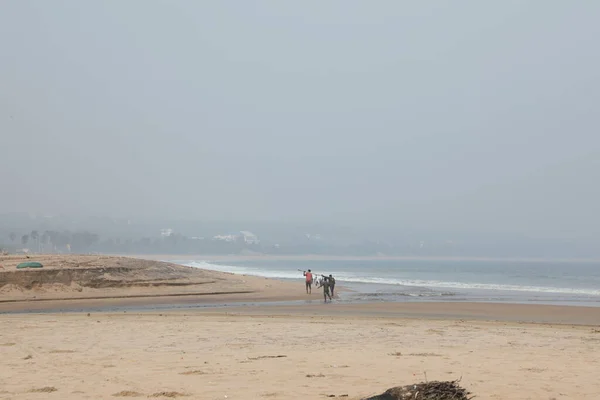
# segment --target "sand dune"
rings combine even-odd
[[[291,289],[295,291],[298,285],[255,277],[237,275],[188,267],[164,262],[123,257],[71,255],[41,255],[28,258],[21,256],[0,256],[0,303],[27,301],[87,299],[104,299],[170,296],[185,296],[236,295],[240,298],[250,295],[266,299],[278,299],[289,296]],[[41,269],[16,270],[16,265],[25,261],[39,261],[45,266]]]

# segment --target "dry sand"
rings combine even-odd
[[[599,359],[600,332],[590,327],[555,326],[491,322],[475,322],[386,318],[314,316],[269,316],[229,315],[221,313],[116,314],[20,315],[0,316],[0,350],[2,354],[0,369],[0,399],[112,399],[120,397],[164,397],[186,395],[185,399],[320,399],[330,395],[355,399],[380,392],[392,386],[428,380],[452,380],[462,377],[462,384],[476,394],[478,399],[598,399],[600,394]]]
[[[122,397],[204,399],[319,399],[334,395],[338,398],[358,399],[397,386],[428,380],[458,380],[480,399],[600,399],[600,360],[600,308],[454,303],[320,304],[317,292],[313,304],[244,306],[149,313],[61,313],[0,315],[0,399],[113,399]],[[59,304],[103,305],[245,300],[304,299],[303,285],[186,268],[168,264],[122,258],[87,256],[46,259],[45,277],[67,276],[65,281],[50,283],[58,292],[48,291],[47,284],[26,277],[5,259],[0,263],[6,267],[0,277],[5,292],[0,294],[0,312],[23,310]],[[6,288],[8,281],[24,284],[17,294]],[[32,295],[45,296],[43,301],[31,301]]]

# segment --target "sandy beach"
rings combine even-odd
[[[0,344],[3,362],[0,368],[0,399],[107,399],[123,397],[178,397],[196,399],[318,399],[333,395],[353,399],[381,392],[389,387],[428,380],[452,380],[462,377],[461,384],[482,399],[597,399],[600,391],[598,350],[600,331],[588,326],[545,325],[474,321],[368,317],[296,315],[290,316],[236,314],[222,311],[210,313],[15,315],[0,317]]]
[[[52,292],[43,283],[16,288],[15,267],[5,259],[0,311],[22,312],[45,305],[51,307],[68,304],[104,306],[120,305],[219,302],[234,302],[226,307],[140,312],[131,311],[0,315],[0,399],[113,399],[121,397],[203,399],[303,399],[344,398],[355,400],[383,392],[386,388],[429,380],[461,380],[461,384],[480,399],[597,399],[600,394],[598,347],[600,343],[600,308],[473,303],[411,303],[321,304],[319,292],[307,297],[303,285],[199,270],[189,271],[170,264],[145,264],[140,260],[112,258],[64,258],[46,260],[50,277],[53,269],[67,271],[89,268],[127,268],[120,273],[108,271],[101,281],[121,282],[108,288],[85,286],[98,280],[77,280],[85,275],[71,274],[76,280],[51,283]],[[312,299],[289,305],[271,305],[261,301]],[[162,285],[166,282],[188,282],[192,285]],[[251,301],[253,305],[239,305],[236,300]],[[41,300],[32,300],[33,295],[46,296]],[[140,286],[122,284],[135,282],[145,283]],[[6,278],[14,285],[6,289]]]

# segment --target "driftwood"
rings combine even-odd
[[[447,381],[443,382],[435,381],[391,388],[379,395],[363,399],[364,400],[426,400],[469,400],[474,397],[468,397],[471,393],[458,385],[458,381]]]

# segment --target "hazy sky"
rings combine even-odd
[[[420,228],[600,236],[600,110],[600,2],[551,0],[527,1],[276,1],[53,1],[7,0],[0,2],[0,211],[22,211],[224,219],[310,221],[383,224]]]

